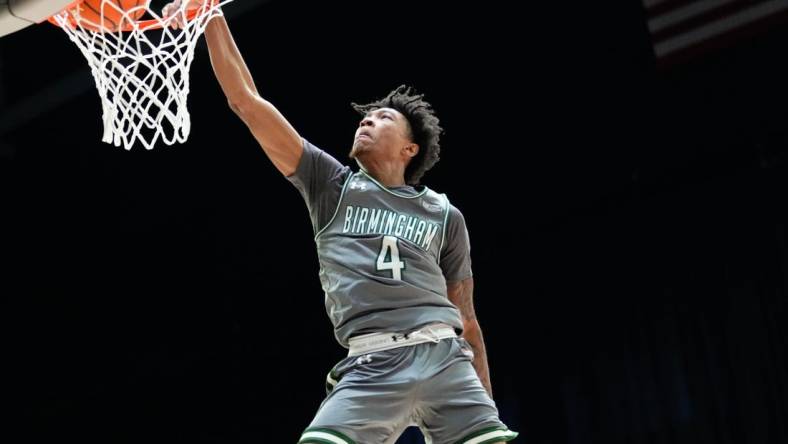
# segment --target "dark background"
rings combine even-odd
[[[324,2],[239,0],[224,11],[262,95],[273,102],[303,136],[345,162],[358,118],[348,103],[375,100],[403,82],[417,87],[434,104],[445,129],[441,162],[424,178],[427,186],[447,194],[465,215],[471,237],[477,313],[485,334],[495,396],[503,420],[527,443],[788,443],[786,178],[788,29],[778,25],[669,67],[656,65],[641,3],[627,0],[586,6],[442,2]],[[272,166],[240,120],[227,107],[202,44],[191,71],[192,134],[188,144],[127,151],[101,142],[101,108],[84,58],[57,28],[42,24],[0,39],[0,212],[4,341],[5,399],[13,413],[5,442],[41,442],[53,439],[98,442],[295,442],[323,399],[325,374],[343,356],[325,312],[309,218],[299,194]],[[419,442],[410,431],[399,442]]]

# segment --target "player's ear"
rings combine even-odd
[[[403,148],[403,152],[409,157],[412,158],[416,156],[418,154],[419,150],[419,145],[414,143],[410,143]]]

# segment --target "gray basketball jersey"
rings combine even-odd
[[[404,195],[388,189],[364,172],[360,171],[347,177],[333,219],[316,235],[321,282],[325,295],[326,310],[334,326],[337,340],[347,348],[350,336],[376,332],[406,332],[434,322],[446,323],[461,331],[462,325],[458,310],[448,299],[446,283],[439,265],[441,252],[446,235],[446,224],[450,206],[447,197],[426,188],[416,195]]]

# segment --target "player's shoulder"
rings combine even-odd
[[[331,172],[332,179],[340,179],[343,181],[353,174],[352,169],[347,165],[340,162],[337,158],[327,151],[312,143],[305,138],[302,138],[303,148],[302,161],[306,158],[311,159],[314,164]]]
[[[460,209],[452,203],[451,199],[445,194],[435,190],[429,187],[424,186],[426,192],[425,194],[431,197],[437,201],[443,202],[443,208],[446,209],[446,205],[448,205],[449,218],[458,218],[462,219],[464,217]]]
[[[461,221],[464,223],[464,216],[460,209],[453,204],[449,202],[448,216],[450,220]]]
[[[308,156],[318,158],[323,157],[328,158],[332,160],[338,164],[341,164],[333,155],[305,138],[302,138],[302,145],[304,154]]]

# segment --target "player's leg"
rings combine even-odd
[[[413,381],[400,377],[398,370],[403,359],[401,355],[406,349],[400,349],[380,352],[355,358],[346,358],[337,365],[328,376],[326,385],[328,394],[322,403],[316,415],[299,440],[298,444],[385,444],[395,442],[397,437],[411,424],[413,391]]]
[[[458,338],[444,341],[433,351],[432,368],[429,372],[434,375],[422,385],[417,412],[419,419],[419,426],[424,434],[430,438],[433,444],[485,444],[502,443],[514,439],[519,433],[510,430],[500,421],[498,411],[494,402],[488,395],[471,364],[472,357],[464,340]]]

